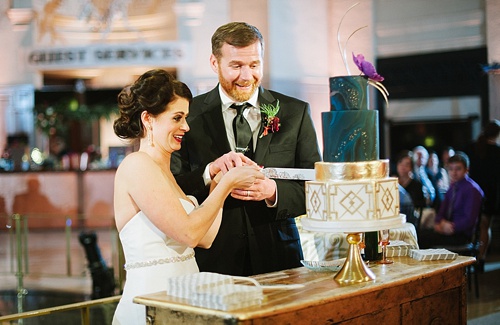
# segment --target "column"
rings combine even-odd
[[[486,29],[488,52],[488,63],[490,64],[494,62],[500,62],[500,33],[498,32],[500,29],[500,2],[496,0],[486,0],[486,5],[485,9],[486,17]],[[500,119],[500,70],[496,73],[491,73],[489,76],[489,119]]]

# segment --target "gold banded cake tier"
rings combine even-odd
[[[339,181],[352,180],[375,179],[385,178],[389,176],[390,167],[388,158],[381,160],[356,162],[345,162],[341,163],[327,162],[315,162],[315,180],[320,181]]]
[[[400,225],[405,222],[405,216],[399,214],[399,194],[397,178],[389,177],[389,160],[378,160],[362,162],[336,163],[320,162],[315,164],[316,181],[307,181],[305,185],[306,197],[306,209],[307,215],[301,221],[304,229],[316,231],[340,231],[347,232],[352,231],[361,232],[394,227]]]

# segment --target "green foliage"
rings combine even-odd
[[[74,121],[83,122],[90,122],[105,118],[109,120],[113,113],[117,113],[118,111],[117,105],[110,104],[80,105],[75,98],[63,98],[56,102],[51,104],[42,104],[36,105],[34,109],[35,121],[35,125],[40,131],[48,136],[56,136],[66,137],[70,126]]]

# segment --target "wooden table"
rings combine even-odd
[[[345,286],[341,286],[333,280],[333,272],[316,272],[303,268],[298,268],[254,276],[262,284],[305,284],[302,289],[266,291],[262,305],[249,307],[228,312],[191,306],[184,300],[169,296],[163,292],[137,297],[133,301],[147,306],[147,314],[152,324],[334,324],[466,324],[466,282],[465,267],[474,262],[473,258],[460,256],[455,260],[431,261],[422,262],[406,257],[393,257],[395,264],[385,265],[374,265],[370,267],[377,277],[375,281]]]

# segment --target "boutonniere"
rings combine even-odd
[[[264,125],[263,131],[259,138],[266,136],[269,132],[273,133],[279,131],[280,123],[280,119],[276,116],[280,108],[279,103],[279,99],[275,107],[271,104],[262,104],[260,107],[261,112],[265,114],[267,116],[265,116],[263,121]]]

